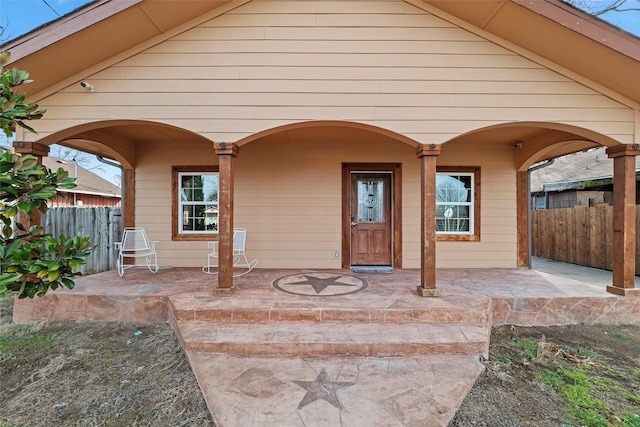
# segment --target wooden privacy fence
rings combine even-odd
[[[612,270],[612,237],[613,207],[608,205],[602,205],[593,207],[579,206],[563,209],[533,210],[532,215],[532,255],[538,257],[602,269]],[[639,252],[636,248],[636,274],[640,274]],[[640,227],[636,227],[636,243],[640,234]],[[636,206],[636,218],[638,218],[638,206]]]
[[[42,224],[44,231],[56,237],[61,233],[68,237],[89,235],[91,244],[94,248],[90,256],[86,259],[87,263],[81,270],[81,274],[92,274],[116,268],[116,254],[113,243],[121,241],[122,231],[122,217],[120,208],[106,207],[91,207],[87,208],[73,207],[56,207],[48,210],[42,217]]]

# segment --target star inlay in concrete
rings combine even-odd
[[[354,382],[332,382],[324,367],[314,381],[292,381],[297,385],[307,390],[307,392],[299,404],[297,409],[300,409],[307,405],[320,399],[324,400],[340,410],[344,409],[336,393],[340,389],[354,385]]]
[[[342,278],[342,276],[337,276],[325,278],[320,278],[305,274],[303,277],[307,280],[301,281],[288,283],[288,285],[310,285],[318,295],[319,294],[330,286],[336,286],[355,287],[355,284],[350,284],[338,282],[337,280]]]
[[[358,277],[346,274],[334,273],[314,272],[312,273],[295,274],[279,278],[273,284],[276,289],[289,293],[298,295],[319,296],[328,296],[343,295],[357,292],[366,288],[368,283],[365,280]]]

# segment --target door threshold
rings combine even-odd
[[[361,265],[356,266],[351,266],[351,270],[355,273],[363,273],[384,274],[388,274],[392,273],[392,266],[379,266],[371,265],[373,266]]]

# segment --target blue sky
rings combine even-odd
[[[57,19],[60,15],[64,15],[89,2],[85,0],[0,0],[0,26],[7,27],[6,34],[3,35],[2,40],[12,39],[33,29],[47,22]],[[633,34],[640,35],[640,11],[622,13],[611,13],[602,18],[620,27]],[[590,5],[607,4],[613,0],[584,0]],[[640,0],[627,0],[630,6],[640,8]]]
[[[640,10],[636,10],[622,13],[610,12],[600,17],[602,19],[625,30],[626,31],[640,37]],[[637,9],[640,8],[640,0],[627,0],[628,7],[632,7]],[[610,0],[605,1],[593,0],[589,2],[595,4],[604,3],[609,3]]]
[[[64,15],[90,2],[86,0],[0,0],[0,26],[6,27],[6,34],[3,34],[2,40],[12,39],[32,30],[45,23],[56,19],[60,16]]]

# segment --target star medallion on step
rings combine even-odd
[[[293,381],[293,382],[308,391],[298,405],[298,409],[300,409],[307,405],[320,399],[324,400],[340,410],[344,409],[336,393],[340,389],[354,385],[354,382],[332,382],[325,368],[323,368],[314,381]]]
[[[313,296],[330,296],[350,294],[364,289],[368,286],[366,281],[355,276],[338,273],[309,272],[282,277],[273,282],[274,287],[279,290],[291,294]]]

